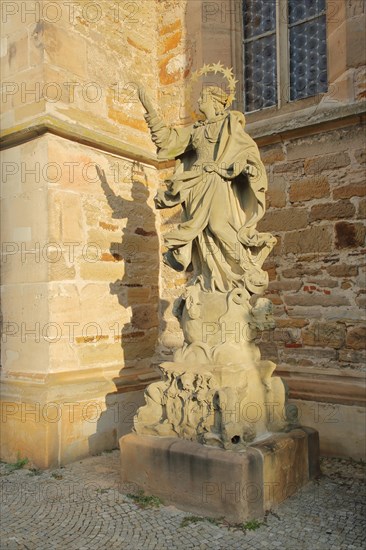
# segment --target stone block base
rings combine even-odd
[[[264,516],[265,511],[294,493],[319,473],[319,441],[317,431],[310,428],[297,428],[288,433],[273,434],[241,451],[233,451],[216,448],[177,438],[130,434],[120,438],[121,460],[121,484],[129,483],[146,494],[160,497],[165,504],[173,504],[179,508],[199,515],[218,518],[223,517],[231,523],[239,523]]]

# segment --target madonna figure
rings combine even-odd
[[[242,113],[225,109],[228,97],[220,88],[210,86],[203,91],[198,101],[199,109],[206,119],[186,128],[168,128],[159,117],[143,89],[139,90],[139,97],[147,112],[145,118],[150,128],[153,141],[158,146],[158,159],[178,159],[174,174],[170,180],[166,181],[167,189],[158,193],[155,202],[157,208],[168,208],[182,204],[182,223],[173,231],[164,237],[168,251],[165,255],[165,262],[178,271],[194,269],[191,284],[199,283],[203,291],[227,291],[244,286],[250,293],[261,294],[268,285],[268,277],[261,267],[276,241],[271,235],[258,233],[254,228],[265,212],[265,192],[267,188],[267,177],[257,146],[245,131],[245,119]],[[185,166],[184,157],[191,150],[195,150],[196,158],[188,170]]]
[[[151,385],[146,393],[146,404],[135,417],[134,428],[138,434],[176,437],[233,450],[243,449],[258,437],[270,433],[287,430],[293,421],[284,417],[286,394],[284,384],[278,376],[273,376],[276,366],[271,360],[261,360],[260,351],[255,342],[255,329],[273,329],[272,304],[267,298],[253,296],[264,293],[268,282],[267,274],[262,269],[262,264],[276,241],[270,233],[258,233],[255,226],[265,212],[266,175],[256,144],[244,131],[245,119],[241,113],[228,110],[229,96],[211,85],[201,95],[198,102],[204,120],[185,128],[168,128],[159,117],[143,89],[138,92],[147,112],[145,116],[161,159],[177,159],[175,171],[155,200],[158,208],[168,208],[179,204],[182,208],[182,222],[164,238],[168,249],[164,261],[178,271],[190,269],[193,273],[176,308],[184,336],[183,346],[175,352],[173,361],[160,364],[162,380]],[[254,421],[243,412],[254,403],[261,412]],[[276,414],[268,405],[279,405]],[[186,468],[191,472],[192,462]],[[206,72],[212,67],[204,66]]]

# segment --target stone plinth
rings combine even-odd
[[[239,451],[231,451],[173,437],[164,437],[130,434],[120,439],[121,459],[121,483],[132,483],[147,494],[160,497],[165,504],[173,504],[183,510],[209,517],[224,517],[228,522],[237,523],[264,516],[265,511],[294,493],[319,473],[319,449],[318,432],[309,428],[298,428],[286,433],[275,433]]]

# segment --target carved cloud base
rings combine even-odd
[[[290,430],[289,409],[286,405],[285,387],[281,379],[272,375],[276,365],[270,361],[259,361],[255,363],[223,365],[205,365],[178,363],[163,363],[160,367],[162,374],[162,380],[152,384],[145,391],[146,405],[139,409],[134,419],[134,430],[137,434],[176,437],[227,449],[238,450],[259,438],[274,432]]]
[[[203,516],[223,518],[234,524],[262,518],[266,510],[285,499],[307,483],[309,479],[319,474],[319,446],[318,433],[310,428],[299,428],[286,433],[274,434],[237,452],[220,449],[179,438],[130,434],[120,439],[121,459],[121,477],[122,485],[128,484],[130,490],[143,490],[145,494],[159,496],[166,505],[173,504],[181,509]]]

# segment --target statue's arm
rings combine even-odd
[[[191,128],[173,128],[167,127],[163,120],[158,115],[154,106],[143,87],[139,86],[138,91],[139,98],[146,111],[147,111],[144,116],[150,130],[153,142],[155,143],[158,149],[158,158],[173,159],[182,154],[190,148],[191,134]]]

